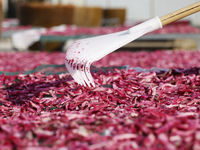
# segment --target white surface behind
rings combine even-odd
[[[184,7],[192,4],[196,2],[198,2],[198,0],[86,0],[86,4],[89,6],[101,6],[105,8],[108,7],[114,8],[117,7],[123,7],[127,9],[127,20],[139,21],[143,21],[153,17],[158,16],[160,17],[167,14],[177,10]],[[194,25],[200,25],[200,12],[186,18],[184,19],[191,20]]]
[[[105,8],[114,8],[118,7],[127,9],[127,15],[126,19],[129,21],[144,21],[153,17],[158,16],[160,17],[167,14],[172,12],[189,5],[199,1],[200,0],[48,0],[55,4],[59,3],[66,4],[74,4],[80,6],[86,5],[89,6],[99,6]],[[184,19],[186,19],[191,20],[194,25],[200,26],[200,12],[195,14],[194,14]],[[7,0],[3,0],[3,10],[6,11],[7,7]]]

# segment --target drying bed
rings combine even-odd
[[[93,73],[95,80],[96,88],[90,88],[77,85],[68,74],[52,75],[47,76],[41,73],[37,73],[28,75],[0,76],[0,117],[0,148],[3,149],[60,149],[139,149],[198,149],[200,138],[199,110],[200,94],[200,81],[199,68],[194,68],[183,72],[173,70],[166,72],[152,72],[140,73],[133,70],[116,70],[113,72],[99,70]]]
[[[107,34],[117,32],[124,30],[126,30],[133,26],[137,25],[139,23],[131,25],[125,26],[103,27],[87,27],[67,26],[59,26],[51,28],[46,28],[46,31],[41,33],[44,36],[66,36],[85,35],[96,35]],[[149,34],[196,34],[200,33],[200,32],[199,28],[191,25],[190,22],[186,21],[179,21],[175,22],[165,26],[164,28],[157,30]],[[35,28],[32,26],[11,26],[13,25],[6,27],[2,27],[2,33],[6,35],[7,32],[7,34],[11,32],[11,33],[33,29]]]
[[[112,33],[121,31],[126,30],[133,26],[138,25],[136,24],[135,24],[131,26],[124,26],[106,27],[85,27],[67,26],[61,26],[61,28],[52,28],[46,29],[48,30],[41,35],[45,36],[65,36],[84,35],[99,35]],[[199,28],[191,25],[190,22],[186,21],[179,21],[177,22],[172,23],[168,25],[167,25],[161,29],[154,31],[151,33],[149,34],[196,34],[200,33],[200,32]]]
[[[84,150],[91,149],[95,150],[114,149],[198,149],[200,145],[200,124],[199,120],[200,109],[199,105],[200,101],[200,73],[198,51],[192,51],[188,52],[184,51],[177,52],[171,51],[158,51],[154,52],[136,52],[135,55],[142,56],[140,60],[147,65],[146,68],[152,68],[148,64],[156,65],[158,62],[147,61],[146,54],[150,59],[153,57],[162,58],[161,68],[169,68],[165,70],[147,71],[139,72],[131,68],[138,63],[133,62],[128,69],[119,68],[109,69],[102,68],[92,71],[96,86],[95,88],[91,88],[78,85],[71,77],[69,73],[46,75],[40,72],[25,75],[21,73],[17,75],[6,76],[3,73],[0,78],[0,149],[15,149],[34,150],[49,149],[64,150],[79,149]],[[175,54],[179,53],[179,57],[168,57],[173,63],[168,63],[167,58],[163,55],[172,53]],[[114,62],[116,58],[112,60],[107,57],[105,60]],[[100,66],[100,60],[95,66]],[[121,51],[118,56],[123,56]],[[177,65],[170,66],[174,63]],[[192,60],[191,64],[188,60]],[[107,66],[112,66],[108,63]]]
[[[177,51],[167,50],[158,50],[156,51],[138,51],[134,52],[126,51],[121,51],[112,53],[104,57],[98,61],[91,64],[97,67],[101,67],[118,66],[128,65],[131,67],[140,67],[145,69],[149,69],[153,67],[162,68],[172,69],[177,68],[183,68],[200,67],[200,51],[196,50],[185,51],[181,50]],[[41,65],[54,64],[59,65],[64,64],[65,53],[61,52],[55,52],[51,53],[45,52],[27,52],[0,52],[0,71],[14,72],[21,71],[28,71],[33,69]]]

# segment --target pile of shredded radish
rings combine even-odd
[[[196,50],[186,51],[181,50],[177,51],[167,50],[158,50],[154,51],[135,51],[137,52],[123,51],[115,52],[108,55],[96,62],[92,63],[93,66],[100,67],[118,66],[127,65],[131,67],[141,67],[147,69],[154,67],[161,68],[167,68],[171,69],[178,68],[183,68],[200,67],[200,51]],[[64,64],[65,53],[61,52],[54,52],[50,53],[46,52],[0,52],[0,71],[14,72],[21,71],[28,71],[33,69],[41,65],[50,64],[58,64],[56,65]],[[62,71],[67,71],[66,68]]]
[[[154,73],[156,72],[139,73],[132,70],[116,70],[113,72],[98,71],[93,73],[95,80],[96,88],[90,88],[77,85],[69,74],[51,75],[47,76],[41,73],[37,73],[28,75],[0,76],[0,142],[1,140],[0,149],[32,149],[36,150],[47,149],[56,149],[60,150],[77,149],[85,150],[90,149],[96,150],[115,149],[168,149],[172,150],[181,149],[192,149],[197,150],[200,145],[200,124],[199,120],[200,109],[199,105],[200,101],[200,77],[198,68],[193,68],[192,72],[186,69],[182,73],[174,70],[168,72]]]

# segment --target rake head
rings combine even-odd
[[[149,20],[131,28],[127,30],[109,34],[93,37],[79,40],[75,41],[67,51],[66,53],[65,64],[68,70],[74,79],[77,83],[82,85],[91,87],[91,86],[95,87],[95,84],[92,76],[90,72],[90,66],[93,62],[98,60],[102,58],[108,54],[123,46],[136,39],[149,32],[153,31],[162,27],[160,20],[157,16],[154,18]]]

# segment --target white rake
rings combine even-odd
[[[75,41],[67,51],[66,53],[65,64],[69,72],[78,84],[91,87],[91,86],[95,87],[95,84],[92,76],[90,71],[90,67],[91,63],[100,59],[112,52],[134,40],[144,35],[145,34],[153,31],[163,27],[163,26],[197,12],[200,11],[200,2],[196,2],[196,3],[159,18],[160,17],[156,17],[146,21],[127,30],[109,34],[93,37],[79,40]]]

